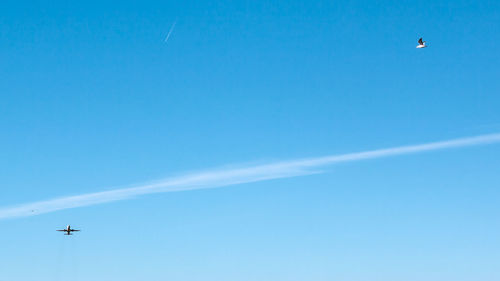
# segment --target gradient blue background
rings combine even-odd
[[[1,1],[0,20],[0,207],[57,197],[98,191],[160,179],[173,175],[227,165],[329,155],[426,142],[500,131],[500,35],[500,1],[219,1],[215,2],[97,1],[6,1]],[[136,199],[24,218],[0,221],[0,281],[91,280],[385,280],[500,280],[500,152],[498,144],[331,166],[326,174],[240,185],[220,189],[149,195]],[[76,236],[65,237],[53,230],[69,224],[84,230]],[[428,41],[429,49],[414,49],[420,36]],[[174,21],[178,22],[167,43],[163,40]]]

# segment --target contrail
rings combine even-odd
[[[177,22],[177,20],[175,20],[170,29],[164,41],[165,42],[167,42],[170,36],[174,29]]]
[[[349,162],[393,156],[455,148],[500,143],[500,133],[490,134],[415,145],[403,146],[353,153],[279,162],[243,168],[230,168],[219,170],[212,170],[189,174],[182,176],[169,178],[155,183],[141,185],[134,187],[58,198],[19,205],[0,209],[0,219],[31,216],[61,210],[99,204],[115,201],[129,199],[145,194],[182,191],[211,188],[283,178],[287,178],[321,173],[314,169],[337,163]]]

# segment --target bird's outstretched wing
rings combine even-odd
[[[418,42],[421,46],[423,44],[423,40],[421,37],[418,41]]]
[[[74,229],[69,230],[72,232],[77,231],[81,231],[76,229]]]
[[[58,231],[68,231],[66,229],[62,229],[60,230],[55,230]]]

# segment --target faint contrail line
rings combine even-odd
[[[276,179],[315,174],[320,172],[313,170],[331,164],[415,153],[438,150],[496,143],[500,143],[500,133],[490,134],[415,145],[403,146],[353,153],[272,163],[243,168],[231,168],[194,173],[183,176],[169,178],[158,182],[134,187],[58,198],[19,205],[0,209],[0,219],[30,216],[66,209],[86,206],[121,200],[130,199],[139,195],[155,193],[182,191],[211,188]]]
[[[170,29],[164,41],[165,42],[167,42],[170,36],[174,29],[177,22],[177,20],[175,20]]]

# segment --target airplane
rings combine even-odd
[[[426,43],[421,37],[418,41],[418,44],[416,48],[423,48],[427,47],[425,43]]]
[[[75,229],[71,229],[70,225],[68,225],[66,229],[55,230],[58,231],[60,231],[67,232],[63,235],[72,235],[71,232],[80,231],[80,230]]]

